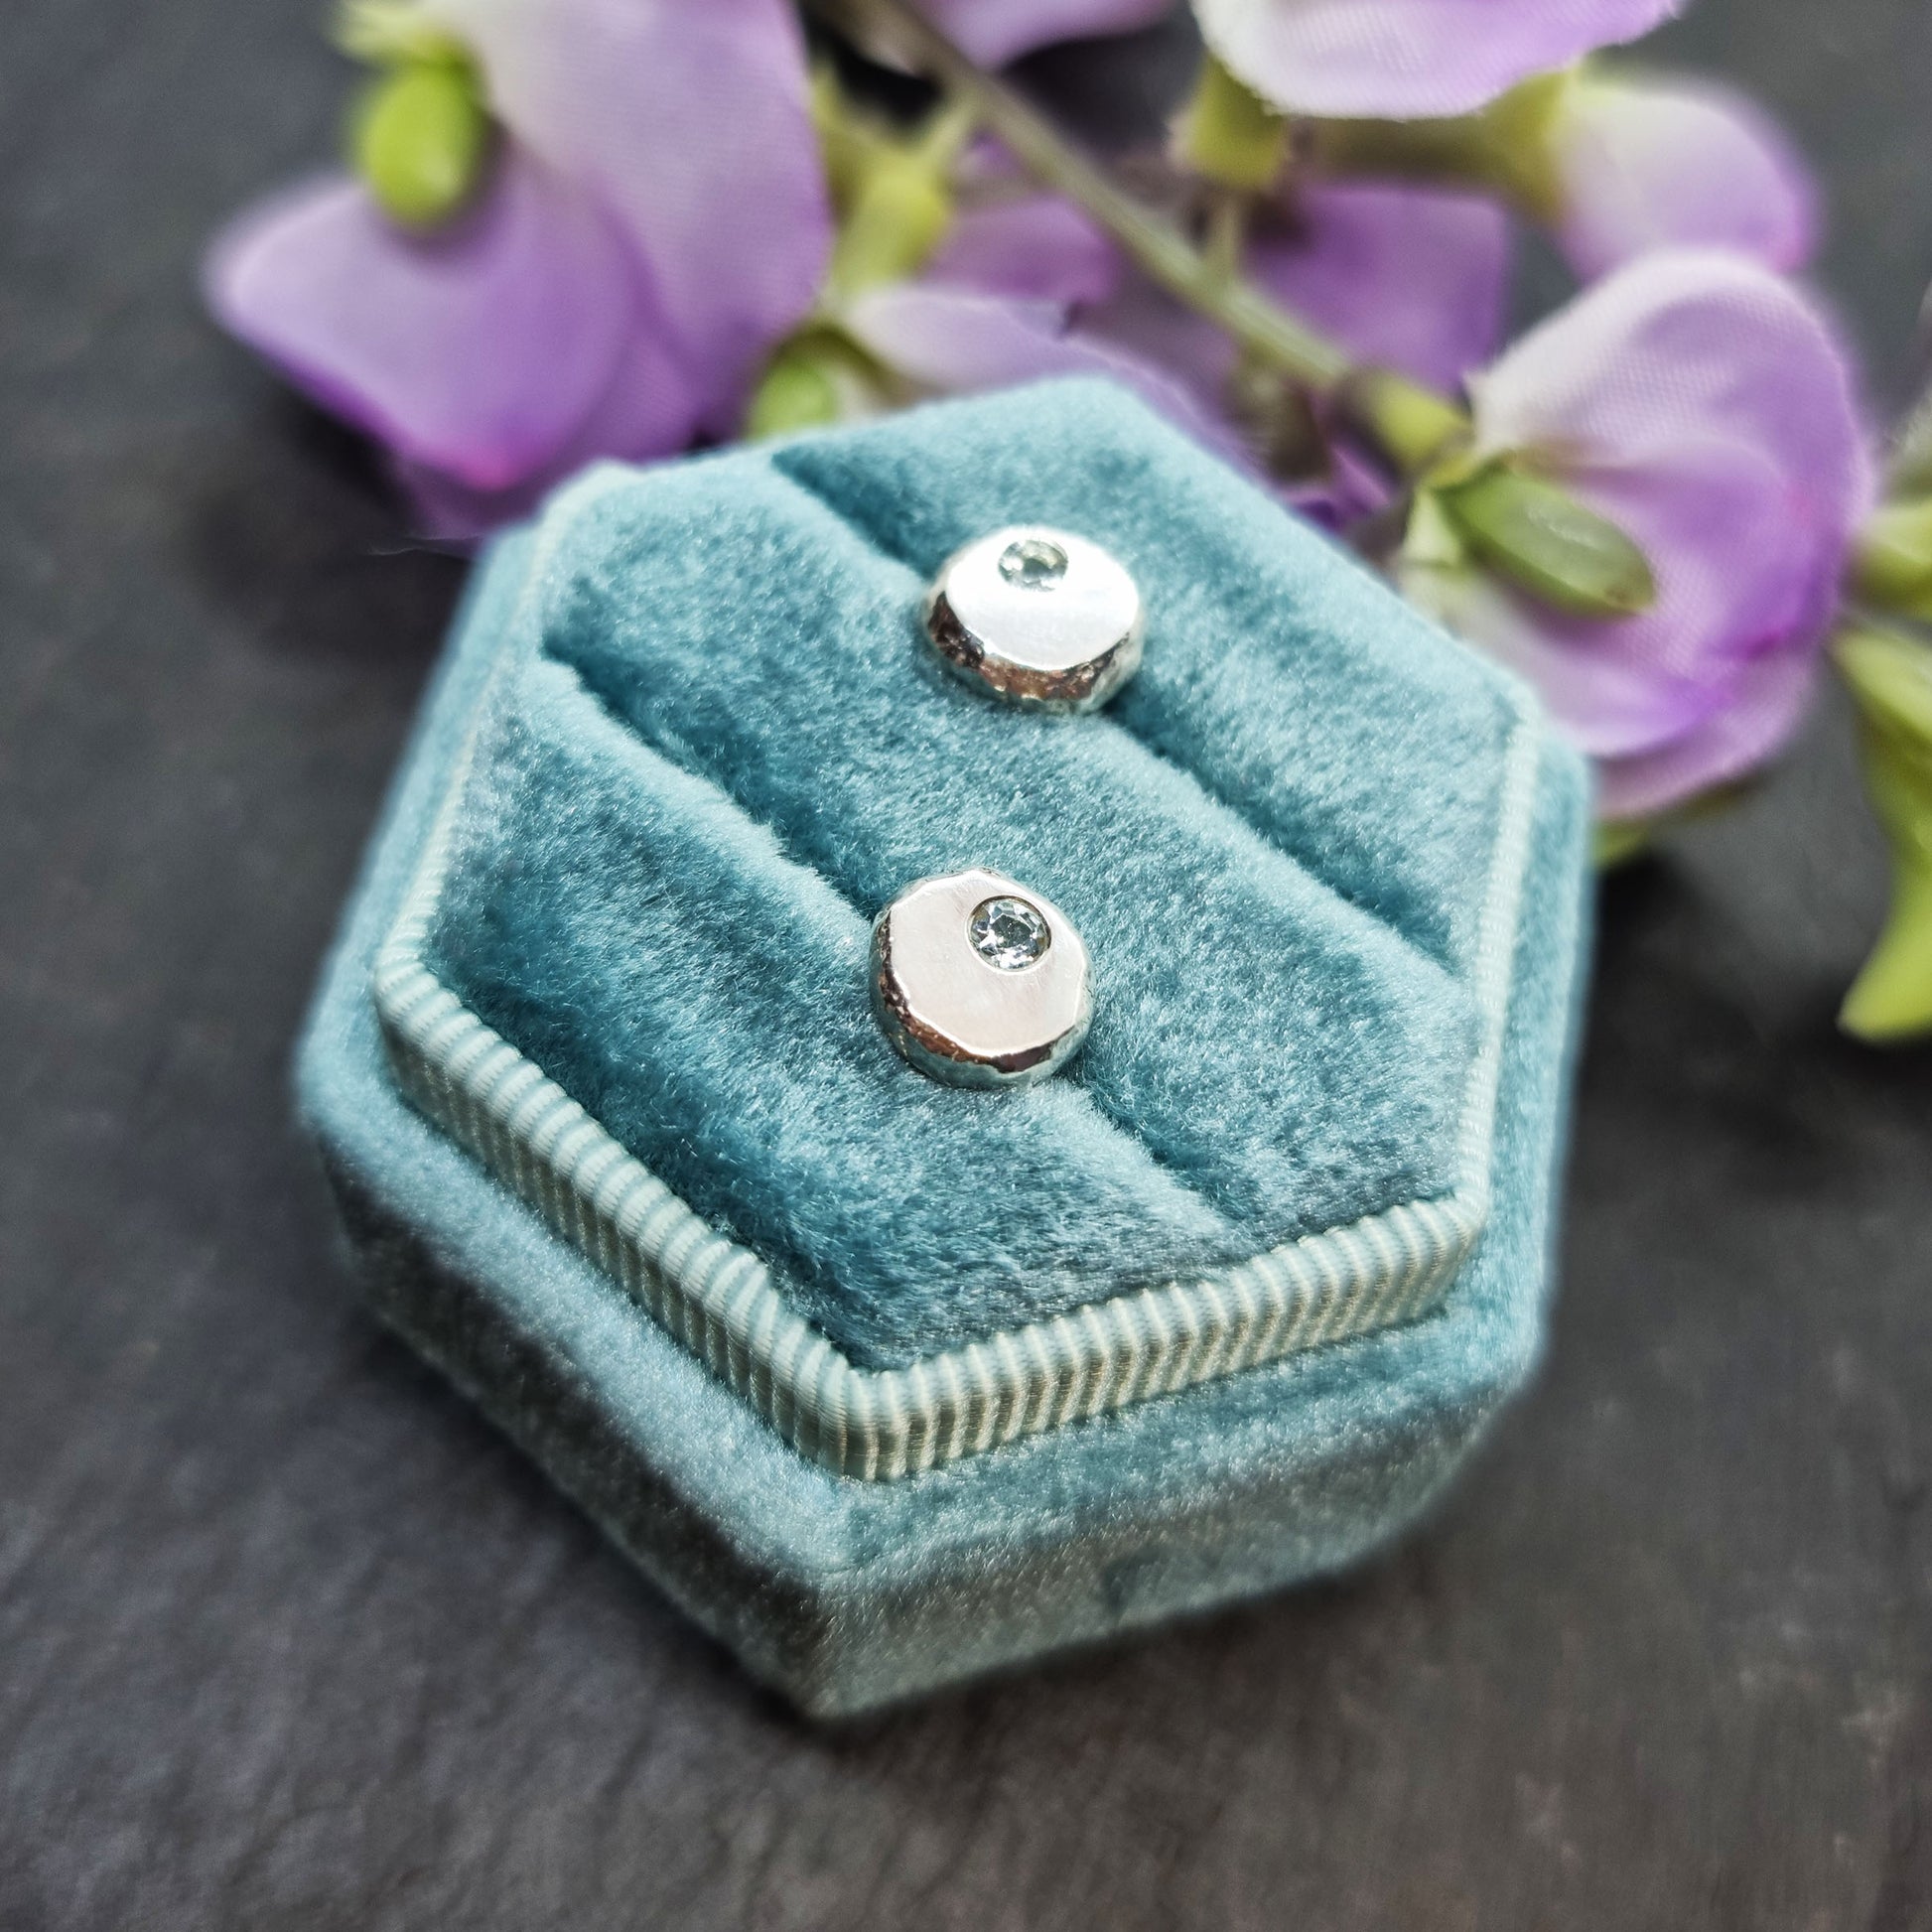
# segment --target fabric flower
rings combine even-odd
[[[1182,380],[1130,350],[1092,336],[1077,325],[1084,311],[1113,297],[1124,269],[1115,247],[1077,208],[1053,196],[1024,195],[961,209],[921,271],[839,299],[827,311],[843,339],[856,345],[872,363],[866,380],[843,382],[843,414],[862,414],[931,396],[980,392],[1059,375],[1102,374],[1119,381],[1202,443],[1234,461],[1247,461],[1241,440]]]
[[[1201,444],[1260,477],[1272,452],[1230,405],[1239,356],[1227,334],[1127,271],[1112,243],[1079,211],[1057,198],[1035,196],[962,211],[920,275],[862,293],[842,308],[841,325],[895,379],[902,392],[895,398],[979,391],[1061,374],[1102,374],[1124,384]],[[1256,280],[1362,357],[1449,387],[1494,351],[1501,330],[1509,256],[1507,220],[1492,205],[1475,197],[1378,185],[1316,186],[1256,235],[1245,267]],[[1332,524],[1379,506],[1387,494],[1368,470],[1345,459],[1326,481],[1283,490],[1297,506]]]
[[[1419,516],[1400,571],[1410,597],[1534,682],[1557,720],[1599,764],[1602,814],[1613,821],[1650,815],[1752,769],[1782,745],[1802,714],[1836,603],[1851,536],[1870,507],[1875,483],[1846,357],[1832,331],[1798,291],[1742,257],[1708,251],[1663,251],[1615,272],[1518,342],[1471,386],[1475,463],[1506,462],[1548,479],[1634,538],[1648,558],[1658,593],[1649,609],[1625,619],[1567,618],[1424,539],[1429,520]]]
[[[843,320],[850,335],[905,388],[903,399],[987,391],[1062,375],[1102,375],[1118,381],[1204,446],[1245,466],[1252,461],[1234,428],[1200,403],[1183,382],[1152,362],[1072,327],[1069,312],[1058,303],[994,296],[940,283],[910,282],[879,288],[856,299]]]
[[[786,0],[711,0],[701,9],[670,0],[419,0],[411,15],[461,44],[478,65],[502,135],[481,198],[448,224],[423,235],[397,226],[348,176],[316,179],[242,215],[211,247],[205,278],[214,315],[318,402],[388,445],[429,519],[445,533],[467,534],[524,510],[547,485],[595,456],[649,458],[679,450],[700,434],[730,434],[765,351],[813,303],[832,236],[797,21]]]
[[[1485,198],[1460,192],[1375,183],[1331,183],[1305,187],[1285,214],[1258,230],[1245,255],[1246,270],[1257,283],[1362,362],[1393,368],[1426,385],[1453,391],[1468,372],[1490,359],[1503,336],[1512,249],[1506,215]]]
[[[1120,283],[1123,266],[1114,243],[1085,214],[1064,200],[1048,195],[1028,195],[959,210],[921,274],[924,281],[980,292],[1070,305],[1092,305],[1110,298]]]
[[[1509,224],[1502,210],[1485,197],[1383,183],[1311,183],[1298,190],[1292,205],[1263,212],[1244,253],[1244,274],[1366,365],[1385,366],[1433,388],[1455,390],[1465,374],[1490,359],[1502,339],[1511,259]],[[1219,422],[1252,416],[1252,397],[1240,395],[1241,356],[1226,332],[1138,277],[1126,277],[1115,296],[1082,314],[1082,334],[1183,382],[1199,414]],[[1384,507],[1390,494],[1382,476],[1346,446],[1319,438],[1319,426],[1304,409],[1288,428],[1313,447],[1299,452],[1271,447],[1266,422],[1243,421],[1247,461],[1290,479],[1280,490],[1297,509],[1333,528]],[[1311,478],[1299,474],[1310,459],[1319,467]]]
[[[1487,190],[1550,230],[1580,279],[1590,280],[1651,249],[1670,246],[1729,248],[1784,273],[1802,267],[1815,248],[1819,226],[1818,193],[1803,159],[1775,123],[1742,94],[1707,81],[1611,69],[1588,61],[1565,71],[1539,75],[1471,114],[1439,120],[1348,119],[1311,123],[1303,132],[1309,157],[1321,171],[1340,177],[1409,180]]]
[[[1815,248],[1819,226],[1816,189],[1802,157],[1768,115],[1732,89],[1702,81],[1608,76],[1587,71],[1566,88],[1550,134],[1558,243],[1578,275],[1590,280],[1650,249],[1671,245],[1727,247],[1787,273],[1804,266]]]
[[[1529,76],[1567,66],[1595,48],[1634,40],[1677,11],[1682,0],[1193,0],[1203,39],[1226,68],[1282,113],[1331,117],[1430,118],[1466,114]]]

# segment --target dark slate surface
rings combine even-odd
[[[1859,806],[1843,718],[1829,711],[1764,796],[1609,893],[1550,1367],[1430,1530],[1350,1580],[828,1738],[799,1728],[669,1611],[517,1457],[361,1314],[336,1265],[322,1192],[286,1124],[286,1054],[311,978],[459,581],[451,562],[403,548],[352,448],[296,411],[199,317],[191,269],[199,237],[244,196],[328,152],[343,79],[305,0],[15,0],[0,25],[0,992],[9,1128],[0,1162],[0,1924],[9,1927],[815,1926],[1818,1927],[1932,1925],[1932,1062],[1867,1054],[1834,1036],[1830,1012],[1878,914],[1882,861]],[[1894,396],[1907,379],[1918,291],[1932,269],[1931,16],[1904,0],[1706,0],[1676,43],[1768,92],[1822,161],[1839,218],[1824,270]]]

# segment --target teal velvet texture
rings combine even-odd
[[[540,582],[519,619],[516,655],[430,954],[439,978],[527,1054],[700,1214],[764,1257],[797,1309],[861,1364],[885,1367],[1448,1189],[1477,1022],[1466,977],[1470,924],[1488,876],[1506,711],[1492,676],[1226,471],[1094,388],[1066,384],[1018,407],[917,416],[833,442],[742,453],[677,471],[596,473],[551,509]],[[915,878],[985,863],[1042,891],[1072,916],[1094,958],[1096,1018],[1083,1052],[1063,1077],[1021,1095],[943,1092],[894,1057],[859,996],[871,917]],[[1075,719],[1017,713],[944,673],[919,631],[919,591],[957,543],[1014,518],[1070,524],[1111,548],[1148,588],[1149,661],[1118,707]]]
[[[872,428],[641,474],[598,472],[483,569],[323,989],[301,1058],[302,1102],[338,1182],[379,1308],[546,1462],[679,1601],[808,1709],[840,1712],[1336,1566],[1385,1538],[1425,1503],[1536,1353],[1582,932],[1587,790],[1575,756],[1547,744],[1515,954],[1487,1231],[1439,1313],[887,1484],[836,1477],[800,1459],[674,1340],[397,1098],[380,1059],[366,977],[462,744],[484,721],[430,958],[437,974],[704,1215],[761,1254],[796,1307],[859,1362],[882,1366],[1445,1187],[1473,1035],[1473,927],[1495,834],[1504,685],[1341,555],[1111,389],[1079,382],[912,412]],[[1072,1073],[1019,1095],[940,1090],[892,1056],[863,998],[867,921],[910,878],[976,861],[1035,884],[1076,919],[1097,960],[1097,1021]],[[935,670],[917,633],[917,590],[957,543],[1008,521],[1057,522],[1102,541],[1133,568],[1150,606],[1147,665],[1107,714],[1069,721],[1008,712]]]

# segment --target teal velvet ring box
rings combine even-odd
[[[595,470],[483,565],[323,987],[301,1057],[301,1092],[380,1311],[529,1449],[670,1595],[804,1708],[841,1713],[1344,1565],[1415,1517],[1529,1368],[1538,1346],[1582,936],[1587,815],[1585,776],[1516,682],[1445,637],[1331,545],[1110,387],[1075,382],[912,411],[874,426],[648,471]],[[895,1055],[867,1000],[869,921],[914,879],[975,865],[1028,881],[1072,917],[1092,957],[1094,1024],[1077,1060],[1024,1092],[941,1086]],[[1147,606],[1144,667],[1105,710],[1059,718],[1004,706],[945,672],[920,630],[922,589],[960,543],[1023,520],[1078,531],[1127,564]]]

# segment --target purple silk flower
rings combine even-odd
[[[850,306],[845,326],[880,360],[924,393],[968,392],[1062,373],[1102,373],[1124,383],[1200,442],[1252,472],[1260,466],[1252,440],[1228,413],[1238,354],[1225,332],[1125,269],[1112,245],[1067,204],[1041,197],[965,213],[919,279],[873,291]],[[1471,195],[1384,184],[1314,184],[1301,192],[1294,209],[1263,224],[1247,250],[1246,272],[1364,361],[1385,364],[1432,385],[1453,388],[1465,372],[1487,360],[1500,341],[1509,263],[1508,220],[1491,202]],[[1373,478],[1341,454],[1341,473],[1321,486],[1285,491],[1302,507],[1329,521],[1375,506],[1382,495]]]
[[[1741,775],[1774,754],[1800,720],[1837,602],[1851,536],[1871,507],[1875,480],[1847,359],[1832,331],[1803,295],[1756,264],[1728,253],[1683,250],[1654,253],[1600,281],[1514,345],[1470,386],[1478,456],[1508,457],[1550,478],[1628,532],[1646,552],[1658,587],[1654,606],[1638,616],[1610,621],[1567,617],[1514,592],[1478,569],[1411,547],[1401,574],[1410,598],[1529,677],[1562,727],[1598,762],[1601,814],[1612,821],[1645,817]]]
[[[1816,191],[1807,165],[1780,128],[1754,102],[1733,90],[1710,81],[1601,73],[1588,66],[1564,87],[1549,135],[1558,243],[1579,277],[1589,280],[1655,247],[1726,247],[1786,272],[1801,268],[1813,253],[1820,224]]]
[[[1241,440],[1178,376],[1129,347],[1099,338],[1082,326],[1082,318],[1113,299],[1123,280],[1123,265],[1112,243],[1073,206],[1050,196],[1030,195],[960,211],[932,258],[917,277],[866,291],[847,304],[839,317],[845,331],[915,397],[978,392],[1060,375],[1104,375],[1122,383],[1202,443],[1233,460],[1246,460]]]
[[[1820,228],[1816,188],[1803,158],[1771,118],[1749,98],[1712,81],[1614,69],[1592,61],[1530,80],[1508,98],[1474,115],[1415,121],[1378,118],[1315,122],[1311,130],[1318,164],[1337,178],[1414,179],[1481,186],[1549,228],[1580,279],[1592,279],[1653,248],[1726,247],[1786,273],[1806,264]]]
[[[1597,47],[1635,40],[1677,10],[1682,0],[1193,0],[1204,40],[1225,66],[1264,98],[1286,112],[1317,116],[1404,119],[1448,117],[1471,111],[1529,76],[1565,67]]]
[[[696,436],[735,434],[746,393],[770,345],[811,308],[828,258],[831,230],[795,9],[783,0],[420,0],[419,18],[463,45],[478,63],[501,137],[480,198],[446,226],[424,236],[396,227],[355,180],[336,174],[295,187],[244,213],[212,245],[205,282],[215,317],[318,402],[386,444],[428,522],[445,534],[471,534],[524,511],[547,485],[596,456],[650,458],[680,450]]]

